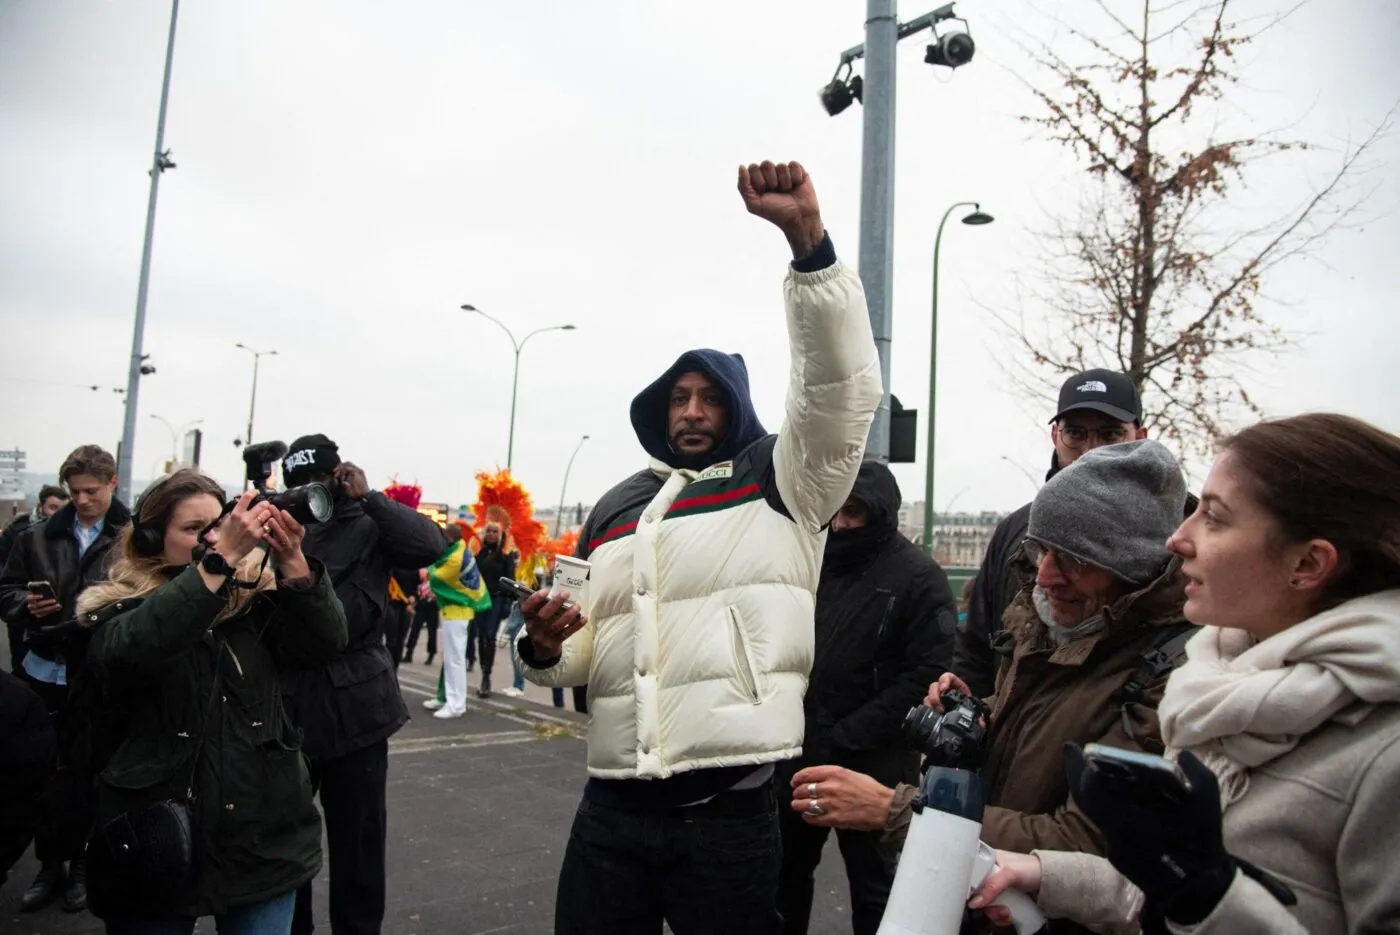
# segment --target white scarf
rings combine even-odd
[[[1258,642],[1245,631],[1206,626],[1186,646],[1188,660],[1171,675],[1158,710],[1165,745],[1176,750],[1191,749],[1220,779],[1224,803],[1236,802],[1247,789],[1247,771],[1291,751],[1310,732],[1331,719],[1355,725],[1378,703],[1400,702],[1400,590],[1389,590],[1349,601]]]

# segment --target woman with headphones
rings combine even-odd
[[[290,932],[295,891],[320,871],[322,830],[297,732],[283,711],[277,672],[280,667],[320,666],[345,647],[345,616],[327,575],[301,552],[304,527],[250,490],[228,507],[221,487],[197,470],[181,470],[151,486],[141,498],[133,525],[123,532],[109,578],[81,595],[78,623],[94,629],[86,665],[85,730],[96,779],[97,819],[88,849],[89,902],[110,935],[189,935],[199,916],[215,915],[220,935],[270,935]]]

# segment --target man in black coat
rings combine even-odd
[[[33,524],[19,535],[0,574],[0,618],[22,629],[26,652],[16,673],[43,701],[61,733],[70,687],[85,657],[90,631],[74,626],[77,597],[86,587],[105,578],[121,530],[131,522],[128,508],[115,498],[117,465],[113,456],[97,445],[83,445],[71,452],[59,469],[59,479],[68,489],[73,500],[43,522]],[[21,899],[21,911],[35,911],[49,904],[62,891],[64,911],[81,913],[87,906],[84,855],[92,809],[88,777],[62,767],[54,775],[43,802],[34,846],[42,869]],[[49,582],[53,598],[28,590],[29,582]]]
[[[890,469],[881,463],[863,462],[849,498],[831,524],[816,601],[814,665],[804,702],[806,724],[802,758],[787,763],[780,779],[789,787],[796,771],[813,764],[842,766],[885,780],[909,781],[917,776],[918,757],[903,740],[902,725],[909,708],[919,704],[950,658],[958,608],[943,570],[897,530],[902,495]],[[785,800],[781,813],[783,861],[778,902],[789,935],[807,932],[815,874],[829,830],[792,809]],[[895,871],[877,849],[880,833],[839,830],[838,837],[851,890],[853,930],[858,935],[877,931]]]
[[[370,935],[380,932],[385,908],[386,797],[388,740],[408,719],[385,638],[390,575],[394,569],[430,566],[448,547],[444,533],[432,520],[370,488],[362,469],[339,460],[338,447],[324,435],[309,435],[293,441],[282,463],[285,482],[290,487],[318,481],[335,490],[335,511],[328,522],[307,528],[303,553],[322,562],[345,609],[349,638],[346,651],[322,668],[282,672],[285,707],[293,722],[304,731],[304,751],[310,761],[312,781],[319,793],[326,826],[330,880],[330,929],[338,935]],[[292,933],[306,935],[313,931],[310,884],[298,892]]]

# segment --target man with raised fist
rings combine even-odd
[[[777,907],[780,837],[773,764],[800,754],[804,728],[803,698],[813,658],[814,603],[828,524],[850,493],[883,388],[860,280],[835,257],[809,176],[799,163],[740,166],[737,186],[747,210],[780,228],[794,256],[784,286],[791,364],[785,422],[777,434],[768,434],[755,412],[742,356],[702,348],[685,353],[631,402],[631,421],[650,464],[600,498],[582,531],[576,556],[590,562],[589,581],[579,594],[535,592],[521,607],[527,628],[515,645],[529,677],[542,686],[589,686],[588,780],[564,858],[556,906],[556,933],[661,933],[664,919],[674,932],[774,933],[782,929]]]

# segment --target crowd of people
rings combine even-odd
[[[1140,395],[1126,374],[1096,368],[1068,378],[1050,420],[1051,470],[1033,501],[1003,520],[961,605],[940,566],[898,532],[901,491],[888,467],[864,458],[867,433],[882,396],[879,365],[858,277],[837,259],[809,177],[798,163],[741,166],[737,185],[747,211],[777,226],[793,251],[784,289],[792,365],[784,425],[769,434],[755,412],[743,357],[703,348],[684,353],[631,401],[631,420],[649,463],[603,495],[585,521],[571,565],[588,568],[582,588],[552,588],[549,569],[521,565],[504,518],[487,515],[477,542],[384,495],[322,434],[296,439],[281,464],[287,486],[320,482],[335,493],[330,520],[306,525],[253,490],[234,498],[196,469],[158,479],[130,509],[114,498],[116,462],[96,445],[75,449],[34,508],[1,537],[0,612],[10,628],[13,674],[0,672],[0,873],[33,845],[40,869],[20,904],[96,913],[111,933],[189,933],[200,916],[214,916],[222,934],[312,932],[310,882],[328,862],[332,932],[379,933],[385,913],[388,740],[410,717],[394,674],[426,629],[428,661],[441,656],[440,696],[425,703],[437,719],[463,716],[474,669],[479,697],[520,694],[525,680],[575,695],[588,717],[587,773],[556,884],[557,933],[804,933],[810,925],[816,867],[835,828],[857,935],[878,931],[921,798],[921,754],[904,729],[908,713],[982,699],[974,769],[984,790],[981,838],[997,850],[997,868],[967,903],[966,932],[1010,922],[998,899],[1009,887],[1031,895],[1057,931],[1373,933],[1400,931],[1400,853],[1386,822],[1400,770],[1400,438],[1345,415],[1310,414],[1256,424],[1227,439],[1197,496],[1173,454],[1146,431]],[[1104,769],[1089,745],[1142,754],[1179,780],[1151,796]],[[511,685],[492,686],[498,646],[510,655]],[[522,600],[501,579],[525,582]]]

